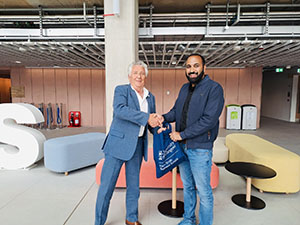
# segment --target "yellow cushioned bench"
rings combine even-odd
[[[232,162],[240,161],[243,162],[250,162],[264,165],[271,168],[276,171],[277,175],[273,178],[269,179],[252,179],[252,184],[261,191],[284,193],[294,193],[300,191],[300,156],[281,147],[263,139],[255,135],[249,134],[244,134],[237,133],[233,134],[226,135],[226,145],[229,150],[229,161]]]

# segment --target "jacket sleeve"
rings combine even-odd
[[[152,94],[151,97],[152,99],[151,103],[152,103],[150,108],[151,112],[149,113],[156,113],[156,111],[155,98]],[[156,133],[158,129],[158,127],[156,127],[154,128],[149,125],[148,124],[148,129],[153,135],[155,131]]]
[[[115,89],[114,96],[113,104],[114,114],[117,118],[129,121],[136,124],[140,126],[146,126],[150,114],[128,107],[127,103],[128,101],[128,94],[127,89],[121,86],[117,86]]]
[[[175,122],[176,116],[176,105],[177,99],[173,107],[168,113],[164,114],[163,113],[164,121],[170,123]]]
[[[198,121],[194,123],[190,126],[185,129],[184,131],[180,132],[180,135],[182,139],[189,139],[199,135],[210,130],[215,126],[218,121],[220,116],[223,109],[224,103],[223,88],[219,85],[217,85],[217,86],[211,89],[209,95],[205,109],[203,114]]]
[[[178,98],[180,95],[182,91],[183,87],[182,87],[176,100],[174,105],[171,110],[167,113],[163,115],[164,119],[165,122],[170,123],[175,122],[176,120],[176,109],[178,106]]]

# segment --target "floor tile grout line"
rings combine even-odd
[[[0,206],[0,210],[1,210],[11,203],[13,201],[18,197],[26,192],[30,189],[35,185],[40,182],[42,181],[40,180],[39,180],[35,182],[23,191],[21,191],[21,192],[17,194],[9,200],[6,204],[1,207]],[[42,178],[42,180],[45,179],[47,178]]]
[[[90,191],[91,190],[95,183],[95,181],[94,181],[91,186],[90,186],[86,192],[80,200],[76,205],[75,207],[67,218],[63,224],[63,225],[67,225],[66,224],[72,216],[82,202]]]

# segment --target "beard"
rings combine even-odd
[[[199,74],[196,72],[191,72],[187,74],[188,73],[185,73],[188,80],[191,84],[198,84],[202,79],[204,75],[204,71],[202,70],[203,71]],[[196,77],[192,78],[189,76],[193,74],[197,75]]]

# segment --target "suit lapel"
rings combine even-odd
[[[137,109],[138,110],[140,111],[140,108],[138,100],[136,93],[132,88],[130,84],[128,87],[129,89],[130,97],[132,98]]]
[[[151,111],[152,107],[152,99],[150,95],[150,92],[149,92],[147,97],[146,98],[146,99],[148,103],[148,113],[152,113],[152,109]]]

